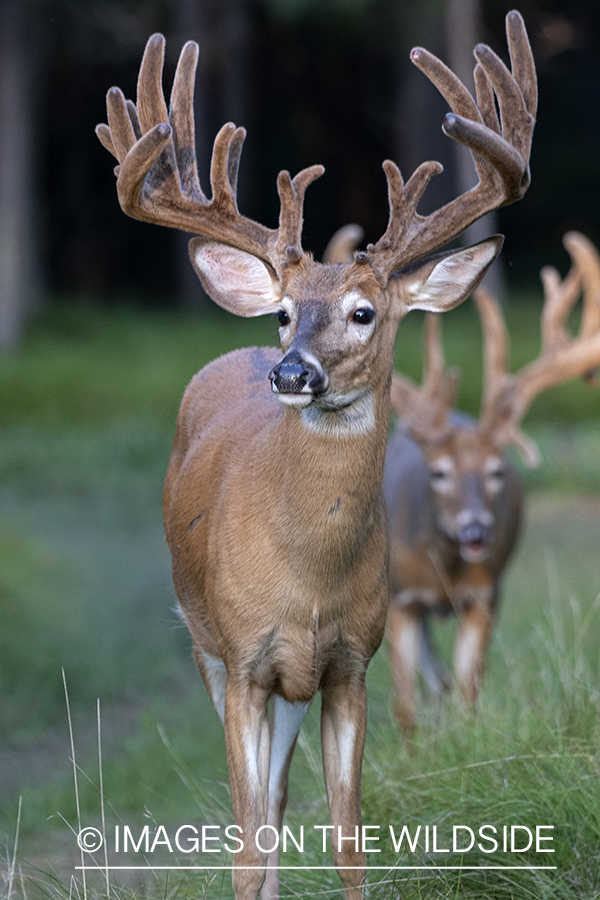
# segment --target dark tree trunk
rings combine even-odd
[[[398,75],[397,109],[395,119],[396,161],[400,166],[405,183],[420,164],[427,160],[438,160],[444,167],[444,173],[432,179],[419,205],[419,213],[427,214],[449,202],[454,195],[455,189],[453,176],[454,160],[451,141],[442,134],[441,125],[448,106],[436,89],[422,72],[413,65],[403,55]],[[404,38],[406,26],[410,25],[410,46],[423,46],[436,55],[444,56],[444,39],[442,18],[439,13],[437,4],[428,0],[415,6],[409,23],[398,21],[398,35]]]
[[[471,93],[475,96],[473,73],[475,62],[473,51],[476,44],[483,41],[483,19],[481,9],[481,0],[445,0],[445,15],[446,39],[448,56],[447,63]],[[455,155],[456,187],[457,193],[464,193],[477,184],[477,177],[470,151],[462,145],[452,141]],[[465,231],[463,238],[465,244],[475,243],[498,231],[497,214],[493,211],[477,221]],[[504,281],[502,265],[500,259],[495,262],[486,275],[484,283],[495,295],[502,296],[504,292]]]
[[[32,129],[31,60],[27,63],[27,55],[31,55],[25,25],[26,13],[22,0],[3,0],[0,4],[0,158],[2,162],[0,169],[0,349],[7,350],[15,348],[20,340],[27,315],[33,307],[39,256],[33,221],[34,192],[33,181],[33,141]]]

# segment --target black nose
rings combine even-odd
[[[299,354],[295,353],[284,356],[280,362],[274,366],[269,374],[269,378],[275,390],[280,393],[300,393],[307,383],[309,372],[305,367]]]
[[[461,544],[475,544],[484,545],[489,542],[491,535],[491,529],[488,527],[478,522],[472,522],[459,530],[458,539]]]

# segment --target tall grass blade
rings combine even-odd
[[[100,793],[101,817],[105,867],[106,890],[107,900],[110,900],[110,891],[107,844],[106,835],[105,809],[104,800],[103,777],[102,755],[100,701],[97,697],[97,726],[98,748],[99,781]]]
[[[63,666],[62,674],[66,705],[69,729],[71,752],[71,758],[73,770],[74,788],[76,805],[78,834],[81,834],[81,820],[79,796],[77,770],[72,722],[70,704],[65,672]],[[87,890],[84,853],[81,846],[80,851],[82,870],[83,898],[87,900]],[[77,886],[75,882],[76,890]]]
[[[10,866],[9,875],[7,895],[7,900],[11,900],[18,848],[22,803],[22,795],[19,799],[16,828],[15,833],[15,838],[12,858]]]

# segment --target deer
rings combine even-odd
[[[210,169],[211,197],[202,192],[196,159],[192,99],[198,48],[193,41],[183,45],[168,107],[161,87],[165,40],[158,34],[149,38],[141,65],[135,105],[116,86],[107,93],[108,123],[97,126],[98,138],[117,160],[117,194],[122,211],[136,219],[190,232],[189,257],[203,287],[215,303],[237,316],[276,315],[281,347],[236,350],[208,364],[192,380],[183,397],[163,493],[163,516],[178,603],[190,632],[196,665],[224,728],[233,812],[241,843],[231,874],[236,900],[273,900],[278,897],[278,837],[287,801],[289,767],[300,727],[313,698],[320,692],[322,758],[331,825],[333,861],[348,900],[362,898],[367,859],[361,841],[361,772],[366,726],[366,669],[383,638],[388,605],[388,530],[381,486],[386,449],[394,339],[400,320],[411,308],[440,311],[454,307],[473,291],[500,250],[503,237],[495,235],[467,249],[439,250],[489,209],[520,200],[530,183],[529,157],[537,104],[536,70],[521,14],[511,11],[506,20],[511,69],[485,44],[475,47],[476,99],[438,58],[418,47],[410,57],[446,99],[451,109],[443,121],[445,134],[472,149],[479,184],[426,217],[416,212],[420,198],[441,164],[422,163],[405,185],[395,163],[385,160],[390,219],[383,235],[343,265],[317,263],[301,244],[304,192],[325,170],[316,164],[294,176],[283,170],[277,178],[280,207],[278,227],[273,230],[241,214],[237,206],[237,176],[245,131],[228,122],[215,138]]]
[[[393,377],[390,399],[399,424],[389,442],[383,483],[388,509],[390,533],[390,605],[387,628],[391,667],[397,695],[394,712],[401,729],[410,740],[416,726],[415,678],[419,667],[428,690],[439,699],[452,683],[434,648],[429,627],[430,617],[454,614],[459,618],[452,659],[455,681],[467,705],[476,706],[485,656],[497,611],[502,577],[518,539],[525,497],[520,476],[505,451],[510,444],[518,450],[526,466],[537,467],[542,459],[537,445],[520,430],[520,423],[535,398],[549,388],[583,375],[588,382],[595,367],[600,366],[600,256],[592,243],[579,232],[568,232],[562,241],[571,258],[571,269],[563,281],[555,269],[547,266],[540,272],[545,294],[541,320],[542,348],[539,357],[512,375],[508,373],[509,334],[499,302],[482,286],[474,294],[484,337],[484,389],[478,421],[454,410],[459,370],[445,367],[438,314],[426,314],[424,333],[424,377],[420,386],[396,372]],[[583,291],[582,321],[576,338],[569,333],[564,322]]]

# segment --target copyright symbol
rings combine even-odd
[[[77,843],[81,850],[89,853],[93,853],[101,848],[103,844],[103,837],[101,832],[97,828],[89,827],[81,830],[77,836]]]

